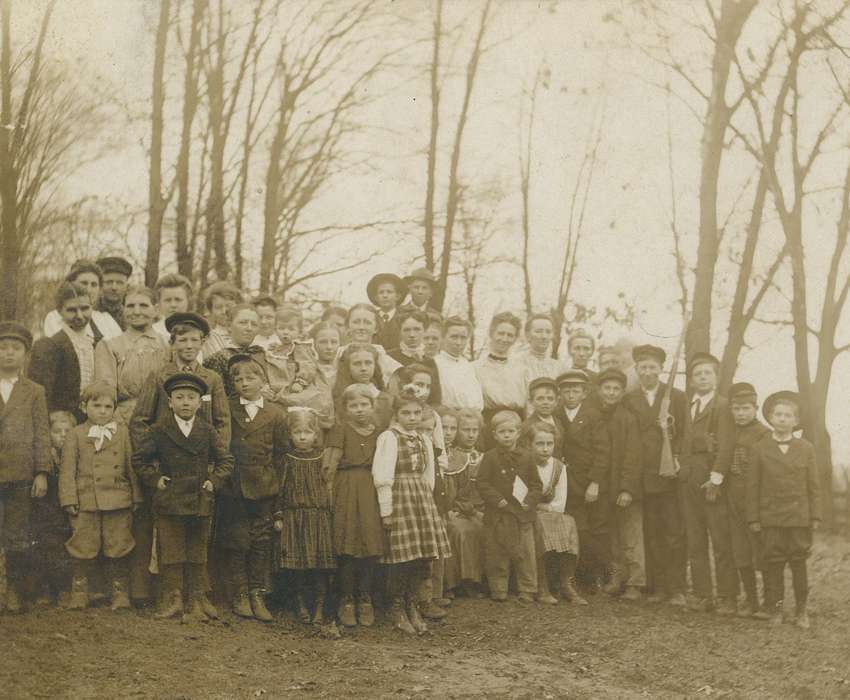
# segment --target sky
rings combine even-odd
[[[701,123],[691,110],[701,111],[700,101],[681,84],[676,88],[682,99],[666,97],[655,85],[670,78],[665,69],[635,48],[625,33],[638,30],[627,1],[563,0],[551,4],[529,0],[499,1],[473,102],[460,171],[465,181],[479,185],[498,183],[503,196],[485,205],[484,214],[503,223],[497,252],[511,257],[519,254],[518,150],[523,90],[542,63],[550,69],[549,89],[540,94],[533,143],[531,217],[535,307],[546,308],[553,302],[571,192],[588,136],[601,120],[603,137],[594,183],[589,196],[575,298],[602,307],[624,295],[639,310],[631,334],[637,342],[652,340],[672,350],[679,330],[678,293],[670,233],[671,185],[668,173],[668,132],[672,145],[677,218],[691,262],[695,251]],[[427,81],[411,73],[385,75],[374,88],[384,93],[365,117],[377,128],[363,136],[372,148],[380,137],[380,150],[370,171],[337,183],[322,201],[322,216],[355,222],[389,215],[408,216],[424,199],[425,148],[430,107]],[[77,80],[108,90],[131,110],[143,114],[148,109],[156,3],[133,0],[63,0],[57,5],[47,44],[50,57],[78,66]],[[122,149],[87,167],[69,186],[75,194],[95,194],[143,204],[147,189],[146,124],[142,120],[119,123],[126,136]],[[737,378],[753,380],[763,394],[794,385],[793,348],[786,328],[754,327],[748,339],[753,349],[743,355]],[[328,294],[352,301],[365,300],[363,278],[383,269],[410,269],[420,251],[410,238],[385,234],[380,252],[363,270],[327,279]],[[480,316],[485,317],[497,309],[521,309],[521,277],[518,267],[502,264],[488,270],[478,298]],[[850,359],[843,357],[836,365],[828,415],[838,457],[850,457],[850,429],[844,397],[850,388]],[[688,28],[675,35],[671,48],[682,64],[696,66],[698,80],[706,78],[707,55],[705,37]],[[456,50],[456,66],[464,63],[480,1],[452,0],[446,4],[447,24],[466,23]],[[16,42],[32,35],[45,0],[12,0]],[[746,41],[758,52],[766,46],[772,27],[770,13],[762,13],[747,28]],[[727,207],[753,165],[742,157],[738,171],[732,154],[731,174],[720,200]],[[398,13],[427,30],[429,19],[426,2],[401,0],[394,5]],[[444,120],[449,124],[457,113],[461,84],[456,73],[444,83]],[[680,0],[668,4],[684,22],[702,19],[703,0]],[[810,215],[814,243],[834,225],[828,210]],[[250,203],[255,215],[261,214],[262,198],[257,191]],[[168,89],[173,100],[179,91],[179,75],[174,75]],[[439,168],[447,168],[448,141],[443,143]],[[143,249],[143,222],[133,240]],[[449,303],[460,304],[459,288],[453,288]],[[718,323],[716,351],[720,353],[723,329]],[[607,327],[606,338],[612,340],[621,332]],[[809,253],[817,271],[817,245]],[[822,278],[812,274],[813,295]],[[611,15],[623,15],[625,24],[610,21]],[[739,230],[743,219],[733,219],[731,228]],[[346,251],[327,250],[329,259]]]

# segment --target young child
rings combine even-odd
[[[733,555],[740,580],[745,593],[745,601],[738,604],[738,615],[742,617],[752,616],[760,611],[757,589],[756,570],[762,570],[759,535],[748,528],[746,510],[746,485],[752,447],[772,431],[757,419],[758,400],[755,388],[750,383],[736,383],[730,388],[729,395],[730,407],[735,424],[734,450],[725,488],[728,505],[732,543]]]
[[[44,388],[22,375],[32,345],[32,334],[23,326],[15,322],[0,322],[0,443],[0,547],[5,552],[7,584],[5,606],[8,611],[15,613],[21,610],[21,588],[29,573],[31,498],[41,499],[47,494],[48,476],[51,471],[50,437],[47,404]]]
[[[264,600],[272,552],[273,516],[281,485],[284,459],[289,443],[285,414],[280,406],[265,400],[261,393],[266,380],[263,369],[249,354],[236,354],[229,359],[229,367],[238,396],[229,401],[232,425],[230,451],[235,461],[234,472],[219,494],[218,502],[216,536],[219,546],[227,552],[233,598],[232,609],[238,616],[268,622],[273,620]]]
[[[427,626],[421,616],[415,599],[424,581],[429,575],[429,560],[449,557],[450,549],[444,526],[433,498],[435,462],[431,440],[420,431],[423,413],[423,402],[412,390],[404,389],[394,400],[394,418],[390,428],[379,436],[373,466],[373,478],[377,492],[380,511],[388,542],[382,561],[389,565],[389,586],[392,599],[391,615],[395,628],[409,634],[427,632]]]
[[[370,385],[354,383],[348,386],[343,392],[340,403],[342,410],[339,423],[328,432],[323,466],[328,483],[333,483],[334,547],[337,556],[340,597],[338,615],[340,623],[348,628],[359,624],[368,627],[374,625],[374,613],[371,595],[373,573],[379,559],[385,552],[383,530],[372,473],[372,465],[379,433],[374,414],[374,396]]]
[[[37,602],[49,603],[58,602],[62,605],[67,605],[71,578],[71,561],[65,546],[70,534],[68,519],[63,511],[59,498],[58,482],[63,446],[68,434],[77,424],[75,417],[70,412],[56,411],[49,414],[50,430],[52,471],[48,476],[48,490],[46,496],[32,503],[32,513],[31,530],[33,541],[33,567],[42,576],[44,585],[36,587],[39,595]]]
[[[448,449],[448,462],[446,473],[448,504],[447,530],[453,555],[446,563],[446,588],[450,590],[460,588],[468,598],[481,598],[480,588],[483,570],[483,518],[484,504],[477,491],[475,483],[483,455],[476,449],[483,421],[479,413],[470,409],[461,409],[455,413],[457,426],[455,439]],[[450,430],[449,413],[444,416],[444,432],[448,434]]]
[[[112,593],[111,607],[113,611],[129,608],[128,579],[128,556],[135,546],[132,531],[133,509],[143,500],[137,478],[131,466],[132,451],[126,426],[115,421],[116,397],[114,386],[105,381],[95,381],[84,389],[81,396],[82,409],[86,416],[86,421],[69,432],[63,447],[59,478],[59,502],[69,517],[72,533],[65,547],[73,559],[73,575],[69,609],[85,609],[89,602],[88,584],[100,555],[107,559],[107,580],[111,581]]]
[[[529,385],[529,400],[530,412],[523,424],[521,434],[525,437],[530,437],[531,429],[539,424],[546,424],[554,428],[556,437],[555,453],[559,454],[562,447],[563,436],[561,427],[554,415],[558,405],[558,386],[555,379],[547,377],[539,377],[532,380]],[[529,448],[531,444],[525,444],[522,446]]]
[[[786,562],[791,569],[796,607],[795,623],[804,630],[810,626],[806,608],[808,593],[808,579],[806,561],[810,553],[813,530],[817,529],[821,520],[821,495],[814,446],[806,440],[792,436],[800,421],[800,404],[798,394],[788,391],[781,391],[770,396],[764,401],[763,414],[773,430],[772,434],[763,438],[752,448],[747,477],[747,519],[753,532],[761,533],[765,589],[765,611],[774,625],[783,622],[784,572]]]
[[[495,602],[507,601],[508,581],[511,565],[515,570],[520,603],[533,602],[537,589],[537,576],[533,527],[536,517],[536,507],[542,495],[542,485],[531,453],[517,447],[521,422],[519,415],[512,411],[499,411],[491,419],[491,428],[496,446],[484,454],[475,483],[484,504],[485,568],[491,596]]]
[[[189,609],[183,619],[188,622],[202,622],[218,614],[206,595],[206,565],[215,492],[220,489],[233,471],[234,461],[223,438],[198,413],[203,397],[210,392],[206,384],[197,374],[178,372],[169,377],[164,384],[171,413],[162,417],[150,430],[144,432],[133,456],[133,465],[141,481],[154,491],[152,506],[156,531],[156,552],[164,593],[160,610],[156,616],[163,620],[183,613],[184,580],[187,580]]]
[[[337,356],[342,340],[342,335],[338,326],[330,322],[321,322],[313,327],[311,334],[314,348],[318,358],[318,367],[324,376],[328,386],[334,387],[337,373]]]
[[[543,490],[537,506],[536,519],[534,523],[535,533],[537,577],[537,601],[543,604],[557,604],[557,599],[551,594],[548,571],[557,571],[559,589],[566,600],[582,605],[588,604],[578,593],[573,584],[579,548],[578,533],[574,519],[565,512],[568,487],[566,468],[562,462],[554,457],[556,434],[552,425],[536,424],[530,427],[528,437]]]
[[[280,568],[292,571],[295,577],[297,616],[302,623],[309,624],[311,620],[305,597],[312,591],[315,605],[312,621],[315,626],[325,623],[325,608],[331,570],[336,568],[333,541],[331,485],[326,481],[323,470],[322,436],[318,418],[313,410],[305,408],[290,408],[288,412],[288,427],[293,449],[286,455],[283,482],[277,502],[274,527],[280,534]]]
[[[258,324],[258,332],[255,336],[252,344],[259,346],[268,351],[270,347],[281,344],[281,340],[276,332],[276,318],[278,307],[276,300],[269,296],[261,296],[256,298],[251,302],[253,307],[257,310],[259,323]]]
[[[376,424],[381,431],[389,425],[392,415],[392,398],[389,393],[385,392],[382,374],[379,365],[379,354],[373,345],[361,343],[350,343],[345,349],[339,359],[339,367],[333,392],[334,397],[337,403],[336,410],[341,410],[339,403],[342,394],[346,387],[353,383],[364,384],[370,386],[374,397],[374,412]]]

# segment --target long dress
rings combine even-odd
[[[481,583],[483,571],[483,503],[477,493],[474,482],[482,457],[481,452],[454,447],[449,450],[446,478],[449,512],[447,529],[453,556],[446,564],[445,577],[445,585],[447,589],[455,588],[464,580]]]

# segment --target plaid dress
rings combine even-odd
[[[391,564],[424,559],[447,558],[452,554],[443,521],[439,513],[430,488],[424,476],[426,464],[426,445],[420,434],[408,435],[391,428],[398,442],[398,455],[392,489],[392,506],[391,523],[386,550],[381,562]]]

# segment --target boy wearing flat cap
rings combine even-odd
[[[627,384],[626,375],[617,368],[602,371],[596,379],[602,406],[602,411],[611,445],[611,452],[608,497],[611,505],[611,578],[603,590],[610,595],[622,595],[627,600],[638,601],[641,597],[641,590],[646,584],[643,520],[641,504],[642,488],[641,441],[636,417],[622,403]]]
[[[770,396],[764,401],[763,414],[772,428],[772,434],[762,438],[752,449],[747,476],[747,519],[753,532],[760,533],[764,566],[765,610],[774,625],[783,622],[784,569],[787,562],[791,570],[796,607],[795,623],[806,630],[810,624],[806,609],[808,593],[808,579],[806,561],[810,553],[812,533],[821,522],[821,495],[814,447],[809,441],[792,436],[800,422],[800,402],[797,393],[782,390]]]
[[[23,325],[13,322],[0,322],[0,545],[6,554],[7,587],[5,605],[10,612],[19,612],[21,608],[20,594],[22,585],[28,574],[29,560],[31,498],[42,498],[47,494],[48,476],[52,470],[49,420],[45,392],[42,387],[24,376],[23,371],[28,353],[32,346],[32,335]]]
[[[183,620],[190,621],[204,621],[217,615],[205,592],[207,554],[215,492],[220,489],[233,471],[234,461],[228,450],[228,446],[207,422],[197,414],[203,398],[208,392],[207,384],[197,375],[181,372],[170,377],[163,383],[172,413],[153,426],[144,436],[133,455],[133,465],[141,481],[153,491],[153,509],[157,538],[157,559],[163,579],[165,592],[158,618],[169,618],[183,613],[183,581],[187,579],[189,608]]]
[[[400,340],[400,325],[398,315],[398,308],[407,293],[407,289],[402,279],[393,273],[379,273],[369,280],[367,287],[367,295],[370,301],[378,310],[378,326],[374,342],[388,350],[398,348]]]
[[[758,400],[756,391],[752,384],[742,382],[731,385],[729,392],[730,407],[735,425],[735,434],[732,460],[725,484],[728,506],[733,559],[747,599],[737,607],[739,616],[746,617],[756,614],[760,611],[755,570],[762,570],[759,536],[749,529],[746,514],[746,485],[750,462],[750,453],[755,444],[772,431],[758,420]]]
[[[690,358],[687,368],[691,395],[688,421],[683,440],[680,479],[683,483],[683,497],[688,553],[695,597],[690,609],[707,612],[715,609],[708,541],[711,540],[717,589],[716,613],[724,615],[736,615],[736,601],[739,589],[733,558],[728,510],[724,482],[730,468],[734,446],[734,424],[727,399],[717,394],[720,361],[709,353],[698,353]]]
[[[649,570],[652,574],[654,591],[648,600],[652,602],[668,601],[670,605],[685,606],[686,566],[685,528],[680,502],[680,485],[676,475],[661,476],[662,451],[664,439],[659,420],[662,401],[669,387],[659,379],[667,358],[663,348],[650,345],[641,345],[633,348],[632,354],[639,383],[639,387],[625,394],[624,405],[636,416],[641,444],[644,533]],[[683,392],[672,387],[667,428],[673,456],[678,456],[687,419],[687,400]]]
[[[117,256],[107,256],[96,260],[103,274],[102,292],[96,309],[109,313],[123,330],[127,330],[123,314],[124,299],[128,286],[129,279],[132,274],[132,265],[124,258]]]
[[[431,304],[432,299],[436,296],[438,288],[438,282],[433,272],[426,268],[418,268],[410,273],[403,281],[409,296],[408,305],[419,311],[426,313],[429,311],[439,311],[436,307]]]
[[[567,466],[568,482],[567,511],[575,519],[580,541],[579,572],[591,592],[595,592],[607,569],[610,557],[608,488],[611,453],[610,438],[598,404],[588,400],[590,389],[588,376],[582,369],[572,369],[561,374],[557,379],[561,404],[554,417],[560,424],[563,437],[562,460]]]

